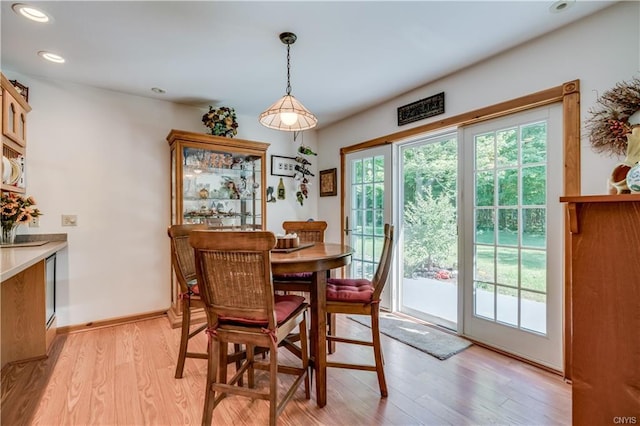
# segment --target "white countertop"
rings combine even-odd
[[[0,248],[0,252],[1,262],[0,266],[1,272],[0,281],[4,281],[21,272],[33,265],[46,258],[52,254],[61,250],[67,246],[67,241],[52,241],[41,246],[29,247]]]

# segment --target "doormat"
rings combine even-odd
[[[437,330],[433,327],[424,325],[388,314],[380,314],[380,329],[381,333],[435,357],[441,360],[445,360],[471,346],[471,342],[463,338]],[[363,325],[370,327],[371,320],[369,316],[349,316],[350,319]]]

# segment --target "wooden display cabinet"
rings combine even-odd
[[[266,214],[265,186],[266,182],[266,154],[269,144],[260,142],[222,137],[199,133],[188,132],[173,129],[167,137],[171,154],[170,176],[171,200],[170,224],[205,223],[213,228],[222,229],[253,230],[265,228]],[[168,315],[173,328],[181,325],[181,307],[179,301],[179,287],[172,273],[171,287],[172,301]],[[196,314],[191,318],[197,322],[201,316]]]
[[[568,203],[568,217],[571,235],[571,250],[572,349],[572,422],[576,425],[597,425],[640,422],[640,215],[640,194],[562,197],[560,201]]]

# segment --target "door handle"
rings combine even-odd
[[[345,230],[344,228],[345,235],[347,235],[348,236],[350,231],[352,231],[352,229],[349,229],[349,218],[347,215],[345,218]]]

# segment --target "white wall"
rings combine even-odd
[[[166,231],[170,218],[169,175],[169,148],[166,138],[171,128],[207,133],[200,120],[205,110],[172,103],[57,81],[42,80],[7,70],[2,70],[9,78],[18,80],[29,87],[32,110],[28,116],[27,179],[28,194],[35,197],[42,212],[39,228],[20,227],[19,233],[67,233],[69,246],[59,259],[59,278],[57,292],[57,314],[59,327],[165,309],[170,306],[170,263],[169,242]],[[283,220],[315,218],[317,185],[311,187],[311,196],[301,207],[295,200],[295,186],[292,178],[285,178],[288,188],[286,200],[268,204],[267,228],[277,233],[282,231],[280,225]],[[297,147],[293,142],[292,134],[266,129],[255,118],[240,115],[238,137],[271,143],[268,154],[295,156]],[[78,215],[78,227],[61,227],[61,214]],[[316,148],[314,132],[307,132],[304,143]],[[277,185],[279,178],[268,176],[268,185]],[[316,160],[310,169],[316,174]]]
[[[581,90],[581,119],[584,124],[588,109],[594,106],[597,96],[621,81],[627,81],[640,74],[640,2],[621,2],[585,19],[479,64],[410,92],[318,132],[318,144],[320,151],[320,170],[339,166],[339,152],[340,148],[501,102],[560,85],[565,82],[579,78]],[[581,140],[582,194],[606,194],[609,174],[620,158],[613,158],[593,152],[583,128]],[[446,114],[399,127],[396,122],[397,107],[439,93],[445,91]],[[333,225],[328,228],[326,239],[339,241],[340,237],[340,193],[339,196],[322,198],[321,217]]]

